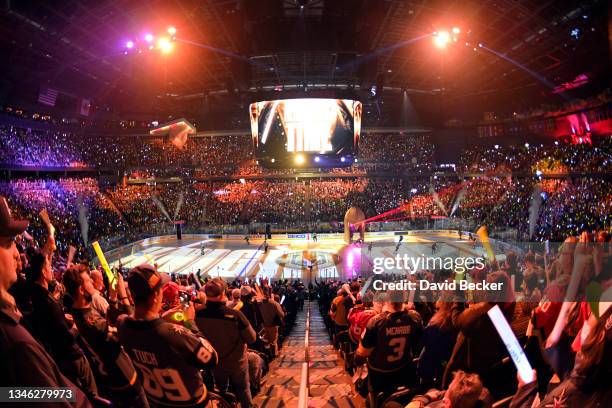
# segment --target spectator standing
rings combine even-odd
[[[256,334],[246,317],[239,311],[226,306],[226,284],[222,279],[216,278],[205,284],[205,293],[207,297],[206,307],[196,313],[196,324],[201,331],[207,334],[209,339],[219,356],[219,363],[213,372],[217,387],[222,390],[226,390],[230,381],[243,408],[251,408],[253,404],[250,388],[249,375],[249,364],[247,352],[247,345],[255,342]]]
[[[119,323],[118,333],[121,344],[125,347],[137,370],[150,404],[155,407],[192,407],[201,406],[207,399],[208,392],[200,373],[200,369],[209,369],[215,366],[218,360],[217,353],[207,340],[184,327],[167,322],[159,317],[162,304],[162,277],[152,265],[143,264],[132,269],[128,277],[128,286],[135,303],[134,317],[127,317]],[[194,315],[186,317],[193,322]]]
[[[428,324],[424,329],[422,339],[423,349],[420,355],[418,366],[418,373],[423,383],[428,386],[440,387],[445,368],[449,361],[456,341],[458,332],[453,325],[452,316],[452,294],[449,293],[444,295],[436,304],[437,310],[430,320]]]
[[[117,407],[142,407],[147,408],[149,405],[141,384],[138,380],[136,371],[129,357],[119,342],[115,325],[121,311],[130,313],[132,308],[127,298],[123,280],[120,275],[116,290],[109,289],[110,296],[108,314],[108,319],[93,307],[93,298],[98,293],[94,287],[86,265],[75,265],[66,270],[63,277],[64,284],[73,301],[71,311],[76,325],[98,362],[96,373],[98,382],[104,393]],[[119,308],[118,304],[117,292],[122,300]]]
[[[278,348],[278,341],[279,327],[283,325],[283,320],[285,315],[280,304],[273,299],[273,296],[269,287],[264,287],[263,290],[264,294],[264,298],[260,305],[260,309],[263,320],[265,338],[273,349],[273,355],[276,355]]]
[[[236,288],[233,288],[231,292],[231,299],[227,301],[227,302],[226,306],[231,309],[235,308],[239,306],[240,298],[240,289]]]
[[[73,324],[68,322],[64,314],[63,307],[59,300],[55,297],[57,292],[49,292],[49,285],[54,279],[50,263],[48,257],[40,251],[36,251],[30,258],[30,266],[27,274],[30,285],[30,294],[32,302],[32,312],[29,318],[35,336],[41,341],[54,357],[63,373],[86,392],[90,398],[97,395],[97,386],[90,365],[76,339],[77,331]],[[55,288],[59,287],[56,283]]]
[[[21,324],[23,317],[8,290],[17,280],[17,267],[20,256],[15,244],[15,237],[24,232],[29,222],[12,219],[10,210],[4,197],[0,197],[0,348],[4,354],[0,361],[0,385],[11,387],[22,386],[26,384],[31,387],[69,387],[75,394],[75,402],[66,401],[56,404],[50,403],[46,406],[87,408],[92,406],[84,393],[62,374],[56,363],[41,344],[35,340],[25,327]]]
[[[375,396],[380,392],[392,392],[401,385],[410,386],[416,382],[416,368],[413,362],[414,353],[419,347],[423,328],[421,316],[414,310],[405,310],[403,302],[387,302],[385,306],[386,310],[369,320],[357,351],[355,362],[359,365],[367,361],[368,371],[368,387],[371,398]]]

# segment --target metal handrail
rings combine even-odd
[[[306,320],[306,325],[304,343],[304,361],[302,365],[298,402],[297,408],[307,408],[309,400],[309,344],[310,322],[310,313],[311,309],[310,302],[309,300],[308,304]]]

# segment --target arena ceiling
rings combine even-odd
[[[68,95],[93,98],[108,103],[136,96],[141,100],[168,97],[189,99],[222,92],[236,94],[275,89],[354,88],[366,93],[376,81],[390,91],[408,89],[416,93],[453,92],[457,95],[543,85],[529,70],[554,85],[573,80],[578,74],[587,73],[594,79],[609,76],[608,31],[608,5],[606,1],[488,0],[421,1],[367,0],[80,0],[17,1],[4,0],[0,15],[0,57],[2,61],[1,97],[7,98],[28,90],[35,94],[41,84],[48,84]],[[165,56],[152,52],[124,54],[126,41],[145,32],[162,33],[169,25],[177,28],[175,49]],[[461,28],[458,40],[442,50],[434,47],[430,38],[413,39],[453,27]],[[507,59],[479,47],[479,42]]]

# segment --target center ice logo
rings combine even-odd
[[[276,263],[286,268],[295,269],[312,268],[316,267],[321,269],[333,267],[341,262],[341,257],[337,254],[331,252],[319,251],[296,251],[292,252],[289,252],[282,255],[276,259]]]

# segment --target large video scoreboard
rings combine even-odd
[[[337,165],[350,165],[356,155],[361,128],[362,106],[359,101],[346,99],[300,98],[257,102],[250,105],[251,132],[258,157],[263,164],[275,164],[275,167],[295,167],[296,163],[308,167],[329,167]]]

